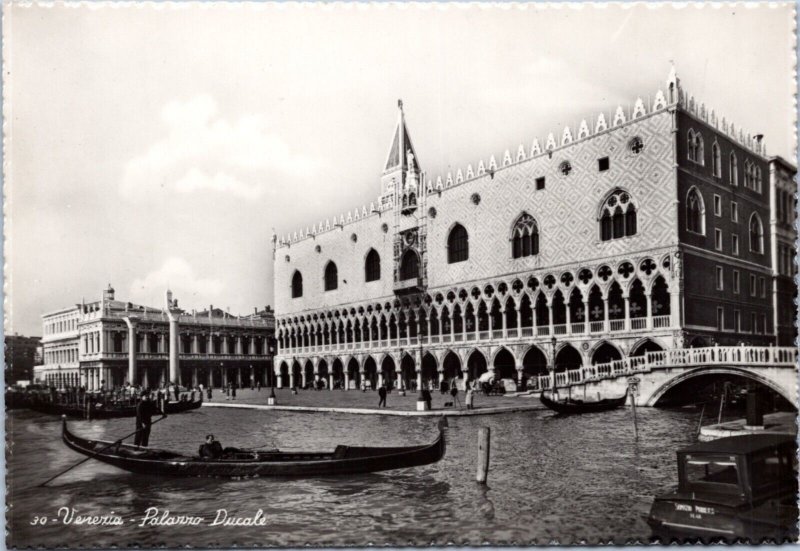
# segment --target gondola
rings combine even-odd
[[[57,404],[45,401],[31,401],[28,407],[32,410],[47,414],[64,415],[75,418],[86,418],[87,414],[85,407],[73,404]],[[90,415],[91,419],[105,419],[131,417],[136,417],[136,405],[118,405],[112,403],[92,408]],[[183,401],[168,402],[164,404],[164,413],[170,415],[189,411],[200,408],[203,400]]]
[[[624,394],[621,398],[605,399],[594,401],[586,401],[570,398],[566,398],[562,400],[554,400],[546,396],[544,392],[540,395],[540,401],[548,408],[561,414],[575,414],[600,412],[615,409],[624,405],[628,395],[627,387]]]
[[[207,459],[154,448],[141,448],[134,445],[105,441],[84,439],[70,432],[64,417],[62,428],[62,439],[67,446],[77,452],[100,461],[134,473],[166,476],[237,478],[274,476],[283,477],[299,477],[369,473],[425,465],[437,462],[444,456],[446,447],[444,432],[440,423],[438,438],[431,444],[406,447],[362,447],[339,445],[331,452],[295,452],[275,450],[260,451],[234,448],[226,448],[222,456],[216,459]]]

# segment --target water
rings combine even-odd
[[[9,546],[220,546],[415,544],[511,544],[648,541],[650,532],[645,520],[654,496],[671,488],[676,482],[675,449],[694,441],[699,413],[693,410],[665,410],[639,409],[639,442],[634,442],[631,413],[628,409],[592,415],[558,417],[547,411],[449,419],[447,454],[439,463],[423,467],[343,478],[218,480],[214,479],[173,479],[134,475],[91,460],[41,489],[34,486],[82,458],[60,442],[60,419],[22,410],[8,412],[8,436],[14,441],[8,458]],[[170,417],[152,428],[151,445],[194,454],[208,432],[214,432],[224,446],[332,449],[336,444],[407,445],[432,441],[436,433],[434,418],[313,414],[206,408],[199,411]],[[80,526],[49,522],[44,526],[30,526],[35,514],[53,519],[61,506],[74,507],[81,515],[114,513],[124,518],[124,526]],[[80,435],[112,440],[133,431],[132,419],[73,422],[70,427]],[[174,513],[206,517],[201,526],[139,527],[148,506]],[[491,426],[491,468],[486,488],[475,483],[478,426]],[[266,526],[232,527],[208,525],[221,507],[231,515],[250,516],[263,509]]]

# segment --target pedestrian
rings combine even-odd
[[[236,398],[237,385],[233,383],[231,389],[232,387],[231,394],[232,400],[235,400]]]
[[[179,401],[179,387],[176,383],[171,383],[171,389],[174,396],[174,399],[176,402]]]
[[[229,381],[225,387],[226,399],[226,401],[230,401],[231,385],[231,384]]]
[[[212,399],[212,387],[210,384],[209,387],[207,389],[207,397],[209,400]]]
[[[260,379],[257,383],[257,391],[260,392],[261,392],[262,386]]]
[[[153,413],[155,413],[153,404],[150,400],[149,396],[147,392],[142,392],[141,399],[136,408],[136,433],[134,442],[136,446],[148,447]]]
[[[379,398],[379,408],[382,407],[386,407],[387,390],[386,389],[384,385],[381,385],[378,390]]]
[[[473,409],[473,406],[474,392],[471,386],[468,386],[468,387],[465,400],[466,408],[469,410]]]
[[[450,386],[450,394],[452,398],[453,405],[455,408],[455,405],[458,400],[458,390],[455,381],[452,381],[452,382]]]

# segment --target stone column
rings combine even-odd
[[[418,391],[422,389],[422,371],[420,366],[416,371],[416,375],[417,389]]]
[[[166,349],[165,334],[163,333],[159,333],[159,346],[158,344],[159,349],[158,352],[161,353],[166,353]]]
[[[604,312],[604,333],[610,333],[609,312],[608,303],[609,299],[606,297],[603,298]]]
[[[169,364],[169,380],[180,386],[179,354],[180,346],[179,321],[179,316],[180,312],[177,308],[177,300],[173,302],[171,292],[167,290],[167,312],[169,320],[170,337]]]
[[[524,376],[524,366],[522,365],[518,365],[516,366],[517,378],[517,384],[521,386]]]
[[[648,292],[649,293],[645,293],[646,303],[646,329],[653,329],[652,303],[652,293]]]
[[[503,338],[505,339],[509,338],[508,337],[507,317],[505,308],[501,310],[502,324]]]
[[[207,386],[210,388],[214,387],[213,386],[213,368],[209,368],[208,370],[207,377]]]
[[[349,390],[349,373],[348,366],[343,366],[344,381],[345,385],[345,390]]]
[[[328,386],[329,390],[333,390],[334,380],[332,372],[329,372],[328,377]]]
[[[571,314],[569,301],[565,301],[565,313],[566,329],[569,335],[570,334],[572,330],[571,325]]]
[[[227,374],[227,370],[224,368],[220,368],[222,381],[223,388],[227,387],[228,379]]]
[[[378,381],[377,383],[378,387],[382,386],[383,384],[383,375],[382,371],[379,371],[378,374]]]
[[[438,382],[441,384],[444,380],[445,375],[443,370],[441,370],[437,372],[438,374]]]
[[[193,334],[192,337],[192,341],[191,350],[193,354],[198,354],[199,352],[198,334]]]
[[[588,300],[583,302],[584,312],[584,333],[588,335],[590,332],[590,319],[589,304]]]
[[[136,324],[138,318],[134,317],[124,317],[123,319],[128,328],[128,363],[127,382],[132,385],[136,385],[137,375],[137,360],[136,343],[137,339]]]
[[[243,352],[242,351],[242,343],[241,336],[237,334],[236,339],[236,345],[235,343],[236,348],[236,352],[235,353],[240,356]]]
[[[624,310],[625,318],[624,322],[626,331],[631,331],[630,312],[630,300],[629,296],[624,296]]]
[[[241,368],[239,367],[240,368],[236,368],[236,379],[237,385],[240,389],[242,387],[242,383]]]
[[[548,298],[546,302],[547,302],[548,312],[549,335],[554,335],[554,322],[553,324],[554,318],[552,304],[552,298]]]

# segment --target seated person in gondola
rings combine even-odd
[[[217,459],[223,455],[223,449],[220,442],[216,441],[213,435],[207,435],[205,443],[200,446],[198,453],[199,457],[205,459]]]

